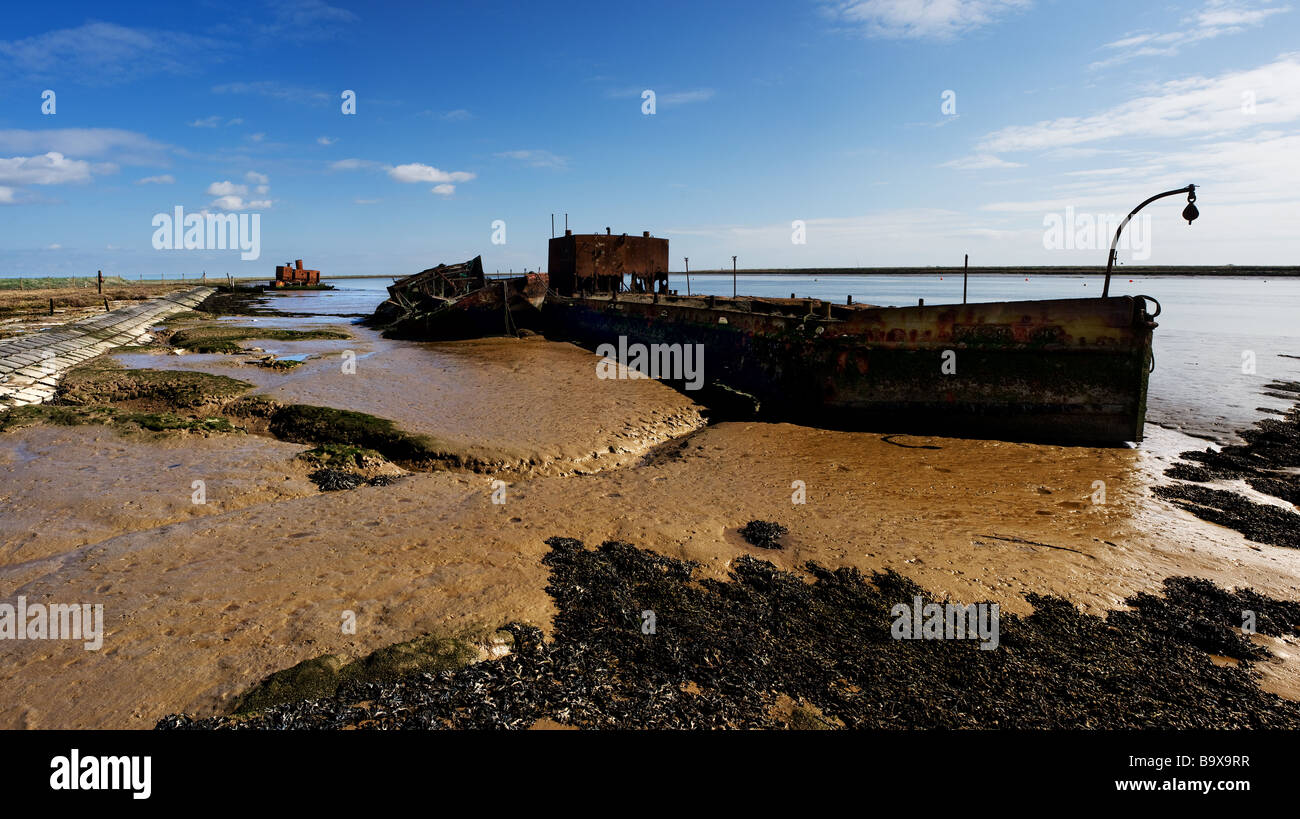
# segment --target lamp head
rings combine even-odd
[[[1182,212],[1182,218],[1186,219],[1189,225],[1199,216],[1199,212],[1195,205],[1196,197],[1194,185],[1188,185],[1188,203]]]

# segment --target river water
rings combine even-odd
[[[1115,295],[1151,295],[1163,306],[1153,341],[1156,363],[1149,387],[1148,422],[1222,442],[1235,440],[1235,433],[1267,415],[1260,408],[1285,409],[1291,402],[1265,394],[1268,382],[1276,380],[1300,380],[1300,359],[1288,357],[1300,355],[1300,279],[1164,276],[1130,279],[1122,275],[1111,282]],[[885,306],[913,305],[923,298],[927,304],[958,303],[962,297],[961,276],[740,275],[735,288],[742,295],[785,297],[791,295],[843,302],[850,294],[854,301]],[[984,274],[970,277],[968,295],[971,302],[1089,297],[1100,292],[1101,276],[1025,276]],[[341,278],[328,280],[337,290],[279,294],[267,303],[281,310],[326,315],[367,315],[385,298],[390,279]],[[691,274],[690,283],[692,293],[732,295],[732,276],[716,274]],[[674,274],[672,285],[684,293],[685,277]]]

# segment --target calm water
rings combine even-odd
[[[1150,380],[1148,422],[1226,441],[1264,415],[1258,407],[1285,409],[1290,402],[1261,394],[1271,380],[1300,380],[1300,361],[1283,355],[1300,355],[1300,278],[1252,279],[1220,277],[1113,278],[1113,295],[1151,295],[1163,305],[1154,336],[1156,367]],[[887,306],[915,305],[920,297],[930,304],[961,302],[961,276],[740,276],[737,289],[741,295],[809,297],[842,302],[851,294],[854,301]],[[1090,297],[1100,293],[1103,277],[1041,276],[981,275],[970,278],[969,301]],[[390,279],[330,279],[336,290],[277,295],[267,302],[282,310],[319,314],[369,314],[385,297]],[[730,295],[733,287],[730,275],[691,274],[692,293]],[[1243,354],[1254,353],[1255,374],[1243,373]],[[685,293],[685,278],[675,273],[671,285]]]

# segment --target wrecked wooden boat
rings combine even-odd
[[[480,256],[466,262],[452,265],[442,264],[396,281],[388,287],[389,298],[377,308],[370,322],[382,328],[385,337],[424,340],[449,340],[495,335],[513,335],[524,329],[541,330],[541,310],[548,286],[547,274],[533,273],[509,277],[489,278],[484,273]]]

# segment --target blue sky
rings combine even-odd
[[[580,232],[648,230],[671,239],[675,269],[689,255],[692,269],[744,266],[957,265],[968,251],[974,264],[1105,264],[1105,235],[1072,250],[1045,247],[1045,223],[1052,216],[1118,217],[1151,193],[1197,182],[1202,219],[1190,227],[1178,219],[1181,199],[1152,205],[1145,264],[1299,264],[1300,191],[1300,11],[1283,2],[1058,2],[1054,0],[891,0],[611,4],[349,3],[307,1],[228,4],[56,3],[11,5],[0,38],[0,274],[189,273],[271,275],[274,264],[299,257],[325,272],[403,274],[482,253],[488,270],[543,267],[552,212]],[[234,250],[154,250],[152,218],[178,206],[189,212],[261,213],[261,258],[243,262]],[[356,115],[341,112],[343,90],[356,91]],[[495,219],[506,223],[505,244],[491,243]],[[56,92],[54,114],[41,113],[46,89]],[[644,90],[655,92],[655,114],[643,114]],[[804,224],[805,243],[791,241],[796,219]]]

